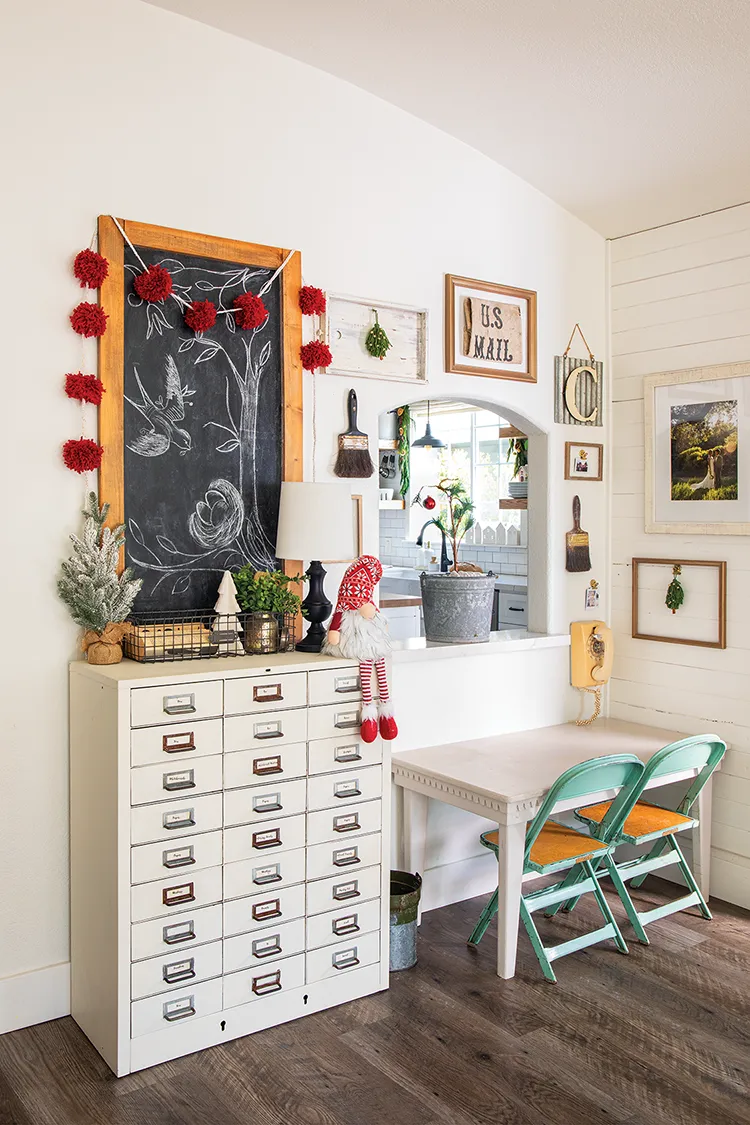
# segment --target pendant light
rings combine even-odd
[[[425,433],[423,437],[411,443],[412,448],[433,449],[440,449],[445,448],[445,443],[432,435],[430,420],[430,403],[428,400],[427,407],[427,420]]]

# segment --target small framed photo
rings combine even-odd
[[[445,371],[450,373],[507,379],[528,382],[536,382],[536,292],[448,274],[446,278],[445,313]]]
[[[591,584],[586,588],[585,595],[585,609],[589,610],[598,608],[600,601],[600,593],[598,583],[592,580]]]
[[[579,481],[602,481],[603,460],[603,444],[578,442],[565,442],[565,479]]]

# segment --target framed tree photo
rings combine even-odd
[[[451,373],[507,379],[536,383],[536,292],[448,274],[446,278],[445,307],[445,371]]]

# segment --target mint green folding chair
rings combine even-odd
[[[666,746],[653,755],[641,776],[637,797],[655,780],[690,770],[698,770],[696,776],[676,810],[672,810],[638,799],[622,826],[614,846],[653,844],[645,856],[617,863],[612,849],[595,859],[593,866],[599,877],[609,874],[622,901],[629,920],[640,942],[650,944],[644,926],[673,913],[697,906],[704,918],[711,919],[711,913],[675,837],[677,833],[694,828],[700,821],[690,813],[699,795],[726,753],[726,743],[712,735],[697,735]],[[690,891],[686,896],[647,911],[638,911],[626,886],[629,880],[634,888],[640,886],[648,873],[673,865],[677,865]],[[575,816],[586,825],[593,838],[611,840],[607,822],[611,802],[604,802],[577,810]],[[577,897],[563,906],[570,911],[577,902]],[[578,882],[571,877],[568,885]]]
[[[559,958],[612,937],[621,952],[627,953],[628,949],[595,875],[592,860],[600,860],[609,854],[609,840],[619,839],[620,831],[640,792],[639,782],[644,770],[643,764],[635,755],[621,754],[600,757],[575,765],[561,775],[549,790],[540,809],[526,830],[523,874],[550,875],[575,870],[581,874],[575,886],[576,894],[593,893],[606,925],[553,947],[544,947],[533,920],[533,912],[562,902],[570,896],[569,884],[564,880],[530,893],[522,893],[520,907],[521,918],[547,981],[556,982],[551,962]],[[599,837],[595,838],[548,819],[556,806],[563,802],[570,803],[583,796],[612,789],[620,790],[602,821]],[[478,945],[497,909],[498,895],[496,890],[480,917],[469,939],[471,945]],[[482,832],[480,839],[483,845],[498,855],[498,831]]]

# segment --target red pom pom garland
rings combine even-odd
[[[185,312],[184,318],[186,326],[195,332],[203,332],[211,328],[216,324],[217,318],[217,310],[215,305],[209,300],[203,301],[195,301],[189,306]]]
[[[108,274],[109,264],[107,259],[101,255],[89,249],[84,249],[77,254],[74,260],[73,269],[74,276],[79,280],[81,288],[98,289]]]
[[[300,356],[304,370],[313,371],[318,368],[326,368],[332,363],[332,353],[327,345],[317,340],[313,340],[303,345],[300,350]]]
[[[102,336],[106,330],[108,316],[99,305],[91,302],[80,302],[70,315],[70,322],[74,331],[87,338]]]
[[[138,296],[147,301],[153,303],[163,301],[172,294],[173,286],[173,281],[171,276],[165,268],[159,265],[151,265],[142,273],[136,276],[134,280],[134,288]]]
[[[66,467],[75,472],[80,473],[96,470],[100,467],[104,450],[102,446],[89,439],[81,438],[66,441],[63,446],[62,455]]]
[[[324,292],[319,288],[311,286],[303,286],[299,292],[299,306],[303,315],[323,315],[326,310],[326,297]]]
[[[101,381],[94,375],[88,375],[79,372],[65,374],[65,392],[69,398],[99,406],[104,392],[104,387]]]
[[[262,299],[251,293],[244,293],[234,298],[233,305],[235,311],[235,321],[238,328],[245,330],[250,330],[260,327],[268,317],[268,312]]]

